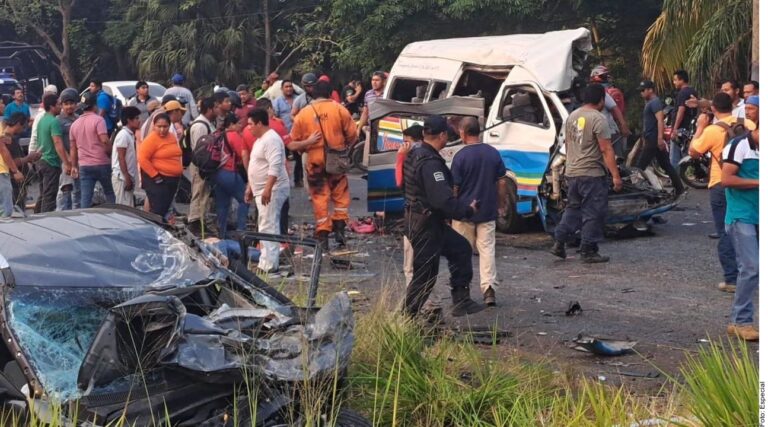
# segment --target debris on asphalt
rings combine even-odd
[[[710,343],[710,340],[702,338],[703,339],[698,339],[697,342],[700,343]]]
[[[580,335],[573,340],[576,344],[573,348],[578,351],[589,352],[601,356],[619,356],[628,354],[634,351],[634,346],[638,343],[634,341],[617,340],[598,338]]]
[[[561,289],[565,288],[565,285],[557,285],[552,288],[554,289]]]
[[[599,381],[603,382],[607,380],[607,378],[606,377],[602,375],[598,375],[598,377],[597,377]]]
[[[618,371],[619,375],[630,377],[641,378],[654,379],[660,377],[660,372],[656,371],[647,372],[647,373],[638,372],[622,371]]]
[[[621,288],[621,293],[630,293],[637,292],[633,289],[635,288],[623,288],[622,290]]]
[[[565,313],[566,316],[571,316],[578,315],[583,313],[583,309],[578,301],[571,301],[568,308]]]
[[[680,225],[685,226],[694,226],[697,224],[693,223],[683,223]]]
[[[538,332],[537,335],[542,336],[546,336],[547,334],[547,332]]]

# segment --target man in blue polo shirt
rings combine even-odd
[[[89,91],[93,94],[97,95],[96,103],[98,114],[104,118],[107,129],[107,134],[111,135],[116,126],[115,120],[113,119],[113,115],[114,101],[112,96],[104,91],[102,87],[102,82],[99,80],[92,80],[89,85]]]
[[[14,113],[18,112],[22,113],[26,116],[28,120],[31,118],[30,108],[28,104],[23,100],[25,99],[24,90],[20,88],[16,88],[14,91],[13,96],[14,101],[6,106],[4,112],[4,118],[9,119]]]
[[[753,326],[754,305],[753,298],[759,283],[759,135],[759,128],[742,138],[732,140],[726,147],[723,153],[723,159],[721,185],[726,188],[727,207],[725,221],[727,234],[732,240],[738,267],[737,283],[732,308],[731,321],[727,329],[728,334],[749,341],[759,341],[759,332]],[[757,96],[749,97],[753,104],[758,104]]]

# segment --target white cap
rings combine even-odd
[[[56,95],[58,94],[58,90],[56,86],[51,84],[52,85],[47,85],[44,89],[44,94],[52,94]]]

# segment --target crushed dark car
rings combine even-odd
[[[54,213],[0,221],[0,326],[5,345],[0,347],[0,398],[4,406],[27,414],[53,404],[61,405],[64,418],[94,426],[124,421],[131,425],[215,426],[242,425],[273,426],[303,424],[297,392],[309,383],[333,382],[333,387],[341,387],[354,342],[354,319],[347,294],[337,293],[321,308],[314,307],[320,270],[319,252],[312,266],[307,307],[300,307],[248,270],[247,264],[226,257],[182,228],[161,223],[160,218],[130,208],[110,207]],[[334,418],[333,426],[369,426],[367,420],[343,408]],[[286,241],[289,237],[244,233],[239,242],[244,254],[253,243],[266,240]],[[305,245],[318,251],[314,241],[294,239],[291,243]]]

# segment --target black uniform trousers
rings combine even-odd
[[[660,166],[669,177],[676,193],[681,195],[684,191],[684,185],[675,167],[670,162],[669,153],[660,149],[656,139],[644,139],[642,150],[639,158],[637,162],[637,167],[642,170],[649,166],[653,159],[655,158]]]
[[[554,234],[556,240],[565,243],[571,238],[576,231],[581,231],[582,248],[587,248],[598,243],[603,240],[603,230],[608,209],[608,199],[609,187],[605,176],[596,177],[582,176],[566,177],[568,187],[566,208],[559,223],[555,229]]]
[[[448,261],[450,276],[450,285],[453,289],[468,287],[472,279],[472,250],[468,241],[440,219],[406,211],[407,228],[406,234],[413,248],[413,277],[406,290],[405,305],[405,311],[415,317],[428,299],[435,284],[439,270],[440,256],[445,257]]]

